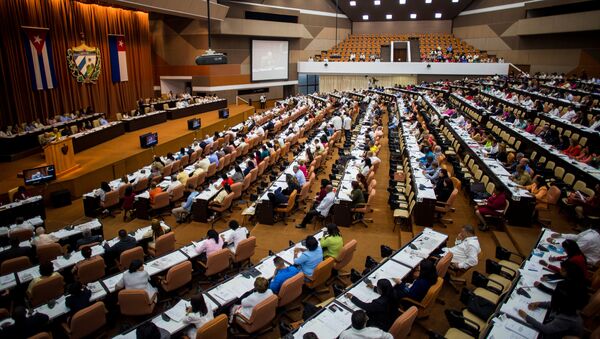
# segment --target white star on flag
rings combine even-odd
[[[123,44],[124,44],[122,40],[119,40],[118,44],[119,42],[119,46],[123,46]]]
[[[34,43],[38,43],[37,44],[41,43],[42,40],[39,35],[35,35],[37,36],[34,36]]]

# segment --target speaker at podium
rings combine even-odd
[[[56,140],[44,146],[44,152],[46,163],[50,165],[50,164],[55,166],[56,173],[57,177],[63,175],[79,167],[79,165],[75,163],[72,138],[67,137]]]

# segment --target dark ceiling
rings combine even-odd
[[[442,18],[439,20],[449,20],[454,18],[470,4],[473,0],[460,0],[456,4],[449,0],[432,0],[428,5],[425,0],[406,0],[406,4],[400,4],[400,0],[380,0],[380,5],[375,5],[373,0],[355,0],[357,6],[350,6],[350,0],[330,0],[334,2],[338,1],[339,9],[352,20],[356,22],[367,21],[362,18],[366,13],[369,17],[368,21],[386,21],[386,15],[391,13],[392,17],[391,21],[409,21],[411,12],[417,14],[417,20],[436,20],[435,13],[442,13]]]

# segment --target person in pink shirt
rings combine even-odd
[[[224,242],[222,238],[218,236],[220,235],[213,229],[209,229],[207,233],[207,238],[196,246],[195,250],[197,253],[202,255],[204,252],[207,256],[212,253],[217,251],[223,248]]]
[[[298,162],[298,169],[303,173],[305,178],[308,179],[309,177],[306,165],[305,164],[304,160],[300,159]]]

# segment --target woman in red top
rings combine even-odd
[[[575,139],[570,139],[570,146],[562,152],[565,154],[569,156],[570,157],[576,157],[580,154],[581,150],[581,146],[577,143]]]
[[[133,188],[131,185],[126,187],[125,192],[123,198],[122,208],[124,212],[123,217],[124,222],[126,222],[129,215],[129,214],[133,212],[134,203],[135,199],[135,193],[133,192]]]
[[[489,230],[484,216],[497,216],[502,215],[507,203],[506,197],[503,186],[496,186],[494,193],[483,203],[478,205],[475,212],[480,221],[479,229],[483,231]]]
[[[223,173],[221,177],[223,181],[222,180],[221,187],[225,187],[225,185],[229,185],[230,186],[234,184],[233,179],[228,177],[226,173]]]
[[[574,240],[566,239],[562,244],[563,249],[565,250],[566,256],[551,256],[548,261],[554,262],[566,260],[574,264],[581,269],[586,279],[589,279],[589,272],[588,272],[586,259],[584,255],[578,245]],[[540,260],[540,264],[547,267],[550,270],[555,273],[560,273],[560,267],[558,266],[552,265],[543,260]]]

